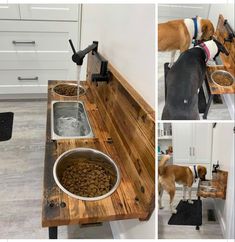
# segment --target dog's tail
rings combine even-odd
[[[164,155],[160,161],[159,162],[158,169],[158,173],[160,176],[164,174],[165,170],[165,166],[166,168],[165,163],[170,159],[170,155]]]

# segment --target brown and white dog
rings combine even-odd
[[[189,18],[169,21],[165,23],[158,24],[158,51],[171,51],[171,60],[170,67],[173,65],[175,56],[177,50],[180,50],[180,54],[181,53],[188,49],[192,43],[193,39],[198,40],[205,41],[211,39],[214,33],[214,27],[210,20],[201,18],[197,16],[197,17],[191,19]]]
[[[194,203],[191,199],[191,192],[193,183],[195,182],[197,178],[201,178],[199,179],[204,180],[207,172],[206,167],[198,165],[193,167],[174,165],[166,165],[166,163],[170,158],[171,157],[168,155],[163,156],[163,157],[159,163],[158,170],[158,177],[159,175],[158,182],[159,208],[161,209],[163,208],[162,203],[162,197],[164,189],[169,195],[170,197],[170,204],[171,212],[173,213],[177,213],[177,210],[174,208],[173,203],[176,187],[175,188],[175,183],[182,184],[183,186],[183,201],[186,201],[186,189],[188,189],[189,196],[188,203]]]

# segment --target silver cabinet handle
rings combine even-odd
[[[195,156],[195,147],[193,147],[193,156]]]
[[[34,77],[30,77],[26,78],[27,77],[20,77],[19,75],[18,80],[21,81],[32,81],[30,80],[35,81],[37,81],[39,79],[38,76]]]
[[[34,41],[18,41],[14,40],[11,42],[15,45],[20,44],[30,44],[34,45],[37,43]]]
[[[190,156],[192,155],[191,148],[190,146],[189,150]]]

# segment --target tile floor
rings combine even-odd
[[[203,209],[202,214],[202,224],[199,231],[195,229],[195,226],[168,225],[168,222],[171,216],[169,204],[169,198],[168,194],[164,191],[163,196],[162,203],[165,208],[158,210],[158,238],[161,239],[223,239],[222,232],[218,221],[214,222],[209,222],[207,219],[207,209],[212,209],[214,208],[212,199],[202,199],[202,205]],[[183,191],[179,188],[179,190],[177,189],[174,201],[175,207],[182,198]],[[192,199],[197,199],[195,190],[191,192],[193,193]]]

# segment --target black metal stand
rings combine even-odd
[[[203,119],[207,119],[208,112],[211,105],[212,99],[213,101],[213,97],[214,95],[210,93],[209,94],[209,99],[206,105],[206,107],[205,111],[203,115]]]
[[[167,96],[167,91],[166,78],[167,74],[170,69],[169,67],[169,63],[164,63],[164,77],[165,91],[165,101]]]
[[[196,225],[196,230],[200,230],[200,225]],[[200,196],[198,196],[198,200],[200,200]]]
[[[51,227],[47,228],[49,229],[49,239],[57,239],[58,235],[58,227]]]

